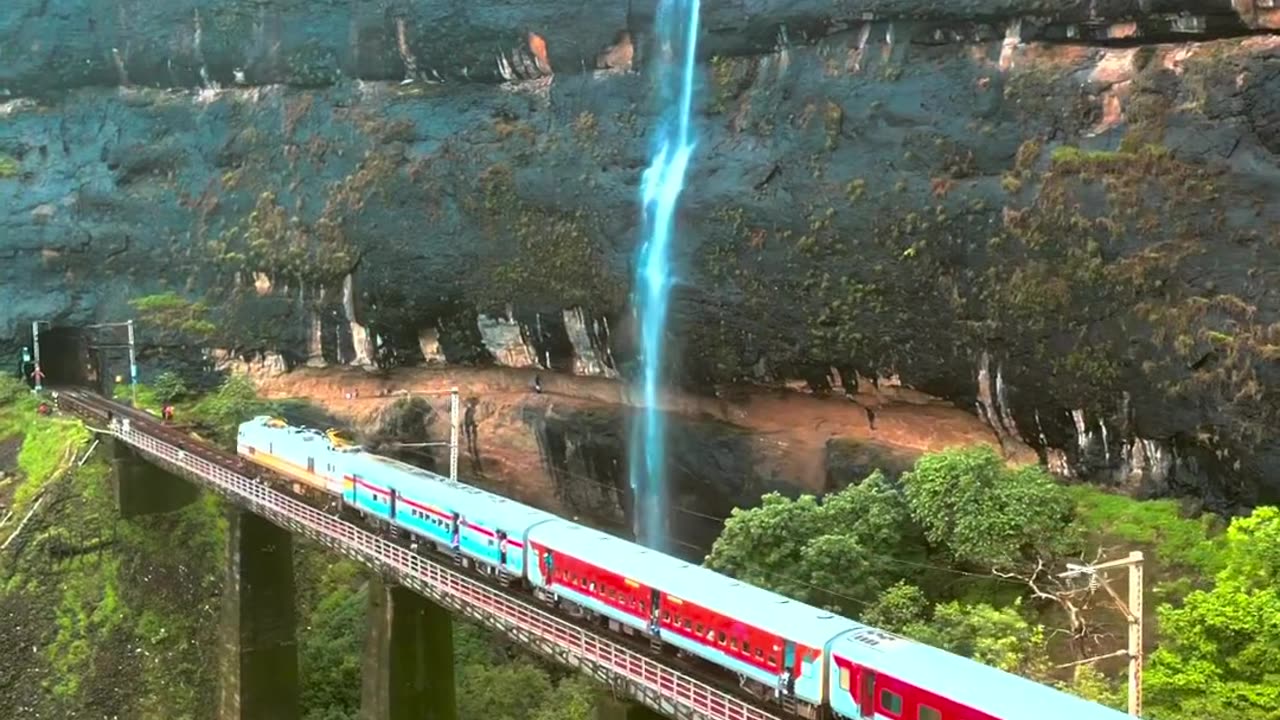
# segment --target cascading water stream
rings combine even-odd
[[[640,322],[641,391],[642,401],[640,416],[633,424],[630,457],[630,480],[634,498],[634,523],[638,542],[662,550],[668,536],[665,517],[668,504],[666,476],[666,429],[658,398],[662,383],[663,342],[673,275],[670,250],[675,228],[675,213],[694,146],[691,127],[696,48],[699,26],[700,0],[662,0],[657,11],[655,34],[657,53],[654,65],[659,96],[664,109],[654,144],[654,154],[641,182],[645,239],[640,249],[635,278],[635,306]]]

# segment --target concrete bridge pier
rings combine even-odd
[[[291,534],[249,511],[228,509],[228,557],[223,595],[222,643],[218,720],[298,720],[300,716],[299,701],[299,677],[296,631],[295,588]]]
[[[360,720],[457,720],[455,693],[452,632],[452,618],[447,610],[406,588],[389,584],[376,576],[369,584],[368,629],[362,666],[362,690]]]
[[[199,489],[193,484],[169,472],[150,462],[125,442],[109,438],[113,469],[112,483],[117,505],[123,518],[128,519],[145,515],[175,511],[190,504],[198,497]]]

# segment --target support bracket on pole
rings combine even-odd
[[[1133,551],[1126,558],[1093,565],[1068,564],[1067,572],[1059,573],[1059,577],[1072,577],[1086,575],[1101,585],[1128,622],[1128,650],[1088,659],[1084,662],[1125,654],[1129,657],[1128,711],[1131,716],[1140,716],[1142,708],[1143,637],[1143,566],[1144,556],[1141,551]],[[1128,567],[1129,595],[1127,602],[1113,589],[1101,571],[1121,567]]]

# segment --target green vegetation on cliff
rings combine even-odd
[[[131,300],[130,304],[137,313],[140,321],[148,330],[165,335],[184,334],[196,339],[206,339],[215,332],[216,326],[208,319],[209,309],[203,302],[188,300],[171,291],[159,294],[144,296]]]
[[[706,562],[713,568],[868,622],[1117,707],[1124,706],[1124,690],[1110,666],[1079,666],[1068,674],[1054,665],[1121,649],[1106,629],[1123,623],[1096,588],[1054,582],[1064,564],[1140,548],[1147,553],[1146,579],[1158,604],[1158,624],[1147,633],[1157,641],[1146,675],[1146,717],[1162,720],[1232,717],[1280,718],[1280,594],[1280,511],[1266,506],[1233,521],[1224,536],[1215,518],[1184,519],[1173,501],[1142,502],[1087,486],[1062,487],[1038,467],[1009,468],[989,448],[955,449],[923,457],[895,484],[879,474],[823,498],[766,496],[758,508],[734,510]],[[1070,643],[1054,637],[1061,625],[1068,625]],[[1063,614],[1068,604],[1080,611],[1078,617]]]
[[[0,179],[6,179],[15,177],[20,173],[21,167],[19,163],[15,159],[8,155],[0,153]]]

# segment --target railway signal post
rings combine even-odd
[[[33,344],[34,362],[36,370],[39,371],[41,359],[40,354],[39,331],[39,326],[44,321],[32,321]],[[32,376],[35,382],[34,391],[39,393],[42,389],[43,372],[40,372],[38,378],[35,372]]]
[[[1143,564],[1144,556],[1141,551],[1133,551],[1126,558],[1093,565],[1068,564],[1068,571],[1059,574],[1060,578],[1088,575],[1091,581],[1096,580],[1111,597],[1128,622],[1128,646],[1126,654],[1129,660],[1128,673],[1128,714],[1135,717],[1141,715],[1142,703],[1143,636]],[[1128,602],[1123,601],[1100,571],[1120,567],[1128,567]]]

